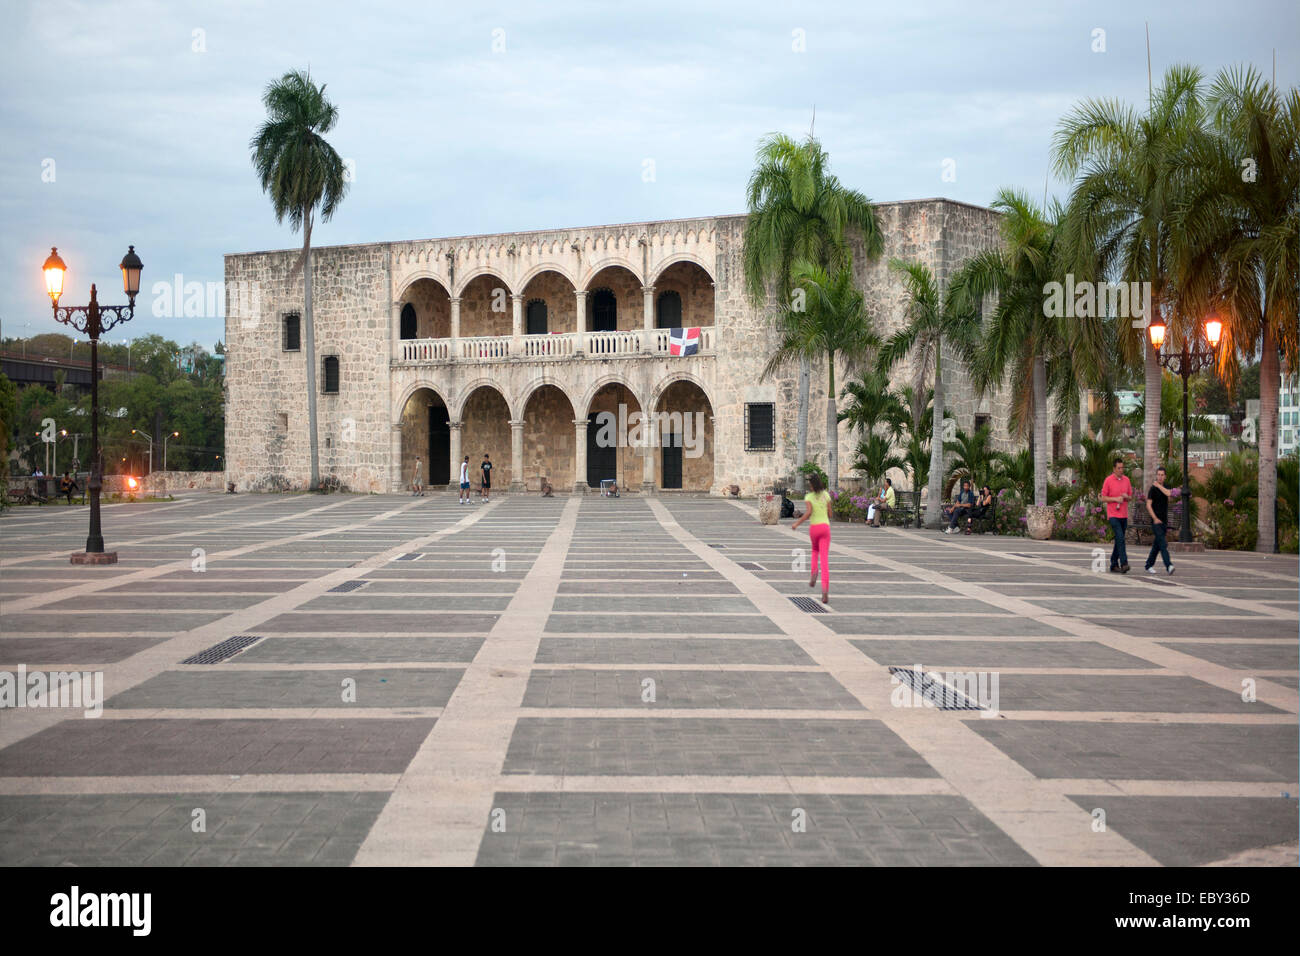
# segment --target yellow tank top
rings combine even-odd
[[[828,492],[824,491],[819,493],[810,492],[806,495],[804,501],[812,511],[808,524],[829,524],[828,510],[831,498]]]

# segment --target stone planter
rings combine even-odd
[[[768,525],[774,525],[778,523],[781,504],[780,498],[772,494],[765,494],[760,496],[759,507],[759,519],[761,524]]]
[[[1054,527],[1055,517],[1054,508],[1047,506],[1028,505],[1026,509],[1026,521],[1028,537],[1035,540],[1046,540],[1050,538]]]

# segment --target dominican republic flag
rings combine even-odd
[[[670,334],[669,351],[671,356],[686,356],[698,354],[700,329],[698,326],[691,328],[672,328]]]

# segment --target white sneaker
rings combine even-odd
[[[1145,569],[1148,574],[1156,576],[1157,572],[1154,566],[1150,566]]]
[[[1167,569],[1167,574],[1172,575],[1174,572],[1174,566],[1171,564]]]

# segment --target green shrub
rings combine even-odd
[[[1208,547],[1225,550],[1254,550],[1257,539],[1257,515],[1253,508],[1238,507],[1234,499],[1224,499],[1210,504],[1204,543]]]
[[[994,529],[998,534],[1023,536],[1026,532],[1026,510],[1023,502],[1015,491],[1006,487],[997,493],[995,503]]]

